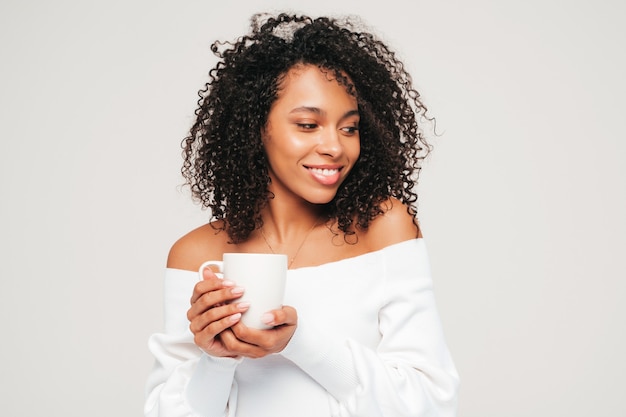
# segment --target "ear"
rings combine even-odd
[[[261,134],[261,139],[262,143],[264,143],[271,137],[270,133],[271,131],[271,127],[269,121],[262,127],[261,126],[260,136]]]

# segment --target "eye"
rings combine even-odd
[[[342,128],[341,129],[342,131],[348,135],[353,135],[357,133],[359,129],[358,126],[350,126]]]
[[[308,131],[309,130],[313,130],[317,128],[318,126],[317,124],[313,123],[296,123],[297,126],[302,130]]]

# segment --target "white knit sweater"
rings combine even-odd
[[[193,342],[186,315],[192,290],[198,279],[198,272],[167,269],[165,279],[165,331],[151,336],[148,346],[157,361],[148,379],[145,415],[150,417],[217,416],[258,417],[373,417],[428,416],[451,417],[456,414],[458,376],[445,342],[436,308],[426,247],[422,238],[395,244],[378,251],[314,267],[306,267],[288,271],[285,303],[298,311],[298,327],[287,347],[281,353],[258,359],[215,358],[203,353]]]

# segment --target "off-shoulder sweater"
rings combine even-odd
[[[426,246],[423,239],[414,239],[395,244],[380,250],[326,264],[289,270],[284,304],[292,306],[298,311],[298,326],[288,345],[282,352],[257,359],[211,357],[194,344],[186,314],[193,289],[199,273],[174,269],[165,269],[165,318],[164,331],[150,336],[149,348],[156,360],[146,385],[145,416],[150,417],[216,416],[245,417],[402,417],[451,417],[456,415],[458,384],[458,375],[446,344],[436,306]]]

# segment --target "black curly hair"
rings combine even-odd
[[[358,29],[359,18],[316,18],[282,13],[276,16],[261,14],[253,15],[250,32],[233,43],[214,42],[211,47],[219,62],[209,73],[209,80],[200,91],[196,119],[182,145],[184,161],[182,172],[194,198],[211,211],[214,220],[221,220],[219,230],[226,230],[232,243],[245,241],[253,230],[262,226],[260,212],[272,196],[268,189],[268,166],[261,139],[271,106],[276,99],[284,76],[294,65],[309,64],[329,72],[357,98],[360,116],[359,131],[361,147],[359,159],[333,199],[322,207],[329,218],[336,220],[339,230],[346,236],[354,234],[354,227],[366,229],[371,220],[384,211],[380,204],[392,196],[407,204],[409,212],[415,217],[416,184],[422,161],[431,149],[420,126],[427,110],[413,86],[411,78],[394,52],[372,34]]]

